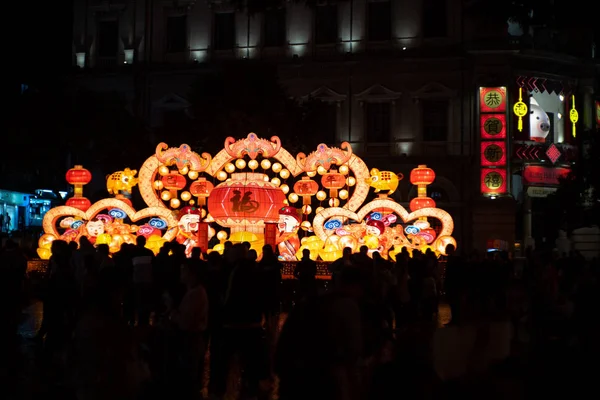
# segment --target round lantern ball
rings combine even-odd
[[[239,160],[236,160],[235,165],[238,169],[244,169],[246,167],[246,163],[245,160],[241,159],[237,159]]]
[[[167,201],[171,199],[171,193],[168,191],[163,191],[161,194],[161,198],[163,201]]]
[[[280,188],[283,192],[284,194],[288,194],[290,189],[288,185],[286,184],[282,184],[280,187]]]
[[[180,205],[180,200],[176,198],[172,198],[170,201],[170,203],[171,207],[176,208],[178,208]]]
[[[227,173],[224,171],[219,171],[217,174],[217,179],[219,179],[221,181],[225,181],[227,178]]]
[[[198,173],[197,171],[189,171],[188,173],[188,177],[193,180],[197,179],[199,174]]]
[[[285,169],[283,169],[280,171],[280,175],[282,179],[288,179],[290,175],[290,174],[289,170]]]
[[[189,191],[185,191],[181,193],[181,199],[184,201],[188,201],[190,200],[192,196],[190,192]]]
[[[231,163],[227,163],[224,167],[225,171],[229,173],[233,173],[235,170],[235,165]]]
[[[282,166],[280,163],[274,163],[272,166],[272,168],[273,172],[278,173],[282,170],[283,167]]]
[[[153,186],[155,190],[162,190],[164,186],[161,180],[157,180],[153,182]]]
[[[250,160],[248,163],[248,167],[252,170],[254,170],[258,168],[259,164],[257,160]]]
[[[221,241],[222,241],[226,240],[228,236],[226,231],[219,231],[217,234],[217,239]]]
[[[261,167],[266,170],[267,168],[268,170],[271,166],[271,164],[270,160],[266,159],[265,159],[261,161]]]
[[[320,201],[326,200],[327,196],[326,192],[322,191],[318,191],[316,195],[316,198]]]
[[[291,193],[288,197],[288,198],[291,203],[295,203],[297,202],[299,198],[297,194],[295,193]]]
[[[160,167],[158,171],[161,176],[164,176],[169,174],[169,169],[168,167],[163,165],[163,166]]]
[[[342,165],[341,167],[340,165],[339,171],[340,173],[345,175],[348,174],[349,170],[349,167],[346,165]]]

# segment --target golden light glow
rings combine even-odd
[[[320,191],[317,192],[316,197],[319,201],[324,201],[327,197],[327,195],[325,191],[320,190]]]
[[[283,168],[281,164],[277,162],[272,165],[272,171],[276,173],[279,173]]]
[[[236,159],[235,166],[239,169],[244,169],[246,166],[246,161],[243,159],[238,159],[237,161]]]
[[[267,159],[263,159],[261,162],[261,167],[266,170],[270,168],[271,166],[271,161]]]
[[[197,179],[199,175],[197,171],[189,171],[188,173],[188,177],[192,180],[196,180]]]
[[[252,170],[254,170],[258,168],[259,166],[259,164],[257,160],[250,160],[248,163],[248,167]]]
[[[288,194],[290,189],[288,185],[286,184],[282,184],[281,186],[280,184],[280,189],[282,190],[284,194]]]
[[[228,173],[232,173],[234,172],[236,168],[234,164],[232,163],[227,163],[226,165],[225,163],[224,170]]]

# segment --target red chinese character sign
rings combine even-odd
[[[427,197],[425,182],[432,183],[436,174],[424,165],[411,172],[411,182],[419,187],[419,198],[411,203],[411,213],[388,197],[397,187],[403,175],[389,171],[369,170],[365,162],[353,153],[350,144],[342,143],[339,148],[321,144],[312,153],[292,155],[282,145],[278,137],[266,139],[251,133],[243,139],[226,138],[223,149],[214,155],[194,152],[187,143],[175,148],[162,142],[138,170],[127,168],[109,175],[107,182],[109,197],[92,204],[84,203],[55,207],[46,214],[43,223],[44,234],[39,242],[38,255],[47,260],[51,255],[52,242],[57,239],[80,242],[84,237],[95,245],[107,244],[111,253],[118,251],[123,243],[135,243],[141,235],[146,241],[146,246],[157,253],[164,243],[174,240],[184,245],[188,257],[195,246],[203,250],[222,252],[227,239],[234,243],[248,242],[260,255],[265,242],[275,246],[281,260],[299,260],[304,250],[308,250],[311,258],[330,261],[338,257],[347,246],[356,252],[363,244],[387,258],[406,248],[410,251],[433,251],[438,254],[445,254],[446,245],[457,243],[452,237],[453,223],[451,215],[436,207],[435,202]],[[77,199],[83,199],[83,185],[91,181],[91,174],[78,166],[67,175],[76,186]],[[128,197],[136,185],[147,207],[135,210]],[[371,188],[378,194],[377,200],[364,204]],[[213,236],[219,242],[207,250]]]
[[[481,87],[480,90],[479,102],[480,108],[480,112],[485,113],[506,113],[506,87]]]
[[[507,135],[507,130],[506,125],[507,119],[506,115],[507,109],[507,95],[505,87],[481,87],[479,91],[480,144],[481,148],[480,164],[481,170],[481,190],[482,194],[491,195],[501,194],[506,192],[506,179],[507,157],[506,153],[507,145],[506,141]]]
[[[506,114],[497,114],[493,113],[491,114],[480,114],[480,120],[481,138],[493,140],[504,139],[506,138]]]
[[[492,141],[488,142],[481,142],[481,166],[502,166],[506,164],[506,143],[503,141]]]
[[[494,195],[501,194],[506,192],[506,170],[497,168],[483,168],[481,171],[481,192],[485,194]]]

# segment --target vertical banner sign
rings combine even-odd
[[[202,251],[203,252],[207,252],[209,247],[209,224],[205,222],[200,222],[198,228],[198,246]]]
[[[277,224],[275,223],[265,223],[264,240],[264,244],[267,245],[271,245],[274,251],[277,247],[276,241],[278,239],[276,238],[277,234]]]
[[[506,114],[507,108],[507,92],[505,87],[479,87],[479,105],[481,156],[480,160],[481,176],[481,193],[487,195],[493,195],[506,193],[507,189],[507,122]]]

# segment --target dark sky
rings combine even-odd
[[[7,2],[6,20],[4,38],[8,42],[6,48],[12,48],[5,61],[12,59],[15,70],[8,76],[13,83],[35,81],[39,79],[60,75],[69,69],[71,63],[72,1],[86,1],[84,0],[60,0],[58,1],[47,1],[31,2],[25,1]]]

